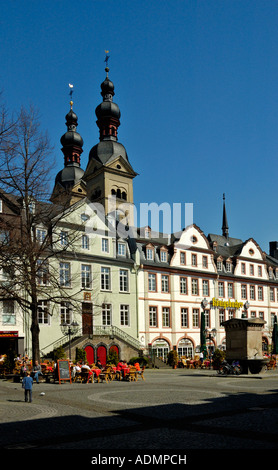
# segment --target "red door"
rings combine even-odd
[[[85,347],[85,349],[87,361],[89,364],[93,364],[95,362],[94,359],[94,350],[92,346],[89,345]]]
[[[99,346],[97,349],[97,359],[99,359],[102,365],[106,365],[106,361],[107,357],[106,348],[103,346]]]

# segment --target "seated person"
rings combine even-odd
[[[32,375],[34,376],[34,380],[35,378],[37,385],[39,382],[39,377],[37,376],[42,375],[40,363],[39,365],[38,361],[35,361],[35,364],[33,368]]]

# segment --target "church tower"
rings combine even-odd
[[[60,141],[62,145],[62,151],[64,155],[64,168],[57,174],[53,191],[51,198],[51,202],[61,204],[65,206],[71,205],[82,198],[86,197],[86,187],[82,179],[84,172],[80,166],[80,157],[83,151],[82,149],[83,145],[83,140],[79,133],[76,131],[78,119],[72,108],[73,103],[71,100],[70,105],[70,110],[65,118],[66,120],[67,132],[61,137]]]
[[[104,207],[106,216],[112,212],[116,211],[118,220],[127,217],[129,225],[133,225],[133,179],[137,174],[133,169],[130,163],[124,146],[118,142],[118,128],[120,125],[120,119],[121,113],[118,105],[113,102],[114,90],[114,85],[108,76],[109,68],[105,67],[106,77],[101,86],[101,94],[104,100],[96,107],[95,112],[97,119],[96,123],[99,129],[99,143],[93,146],[89,154],[89,160],[83,178],[86,184],[87,192],[87,196],[90,201],[101,203]]]

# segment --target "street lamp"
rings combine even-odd
[[[212,343],[215,337],[216,337],[217,331],[214,327],[210,332],[208,329],[205,329],[206,340],[212,341]],[[209,347],[209,357],[210,363],[209,368],[211,368],[211,347]]]
[[[60,325],[61,329],[61,330],[64,335],[69,337],[69,359],[71,359],[71,337],[75,335],[77,333],[79,326],[80,325],[76,322],[74,321],[70,323],[71,324],[64,322],[64,323]]]

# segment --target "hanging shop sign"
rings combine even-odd
[[[212,300],[212,307],[221,307],[226,309],[227,308],[239,309],[243,307],[243,302],[238,302],[237,300],[233,301],[228,300],[230,301],[221,300],[214,298]]]

